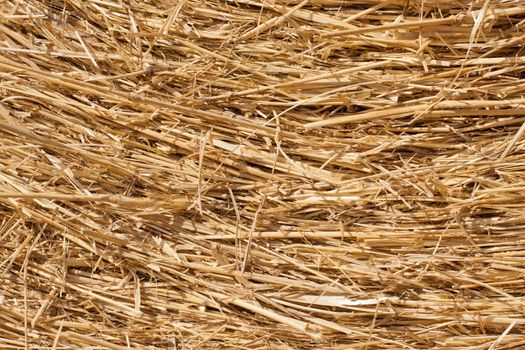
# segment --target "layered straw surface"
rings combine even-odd
[[[0,349],[525,349],[525,48],[525,3],[521,0],[352,1],[332,0],[3,0],[0,5]]]

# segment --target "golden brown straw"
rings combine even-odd
[[[0,349],[466,349],[470,350],[525,349],[525,3],[521,0],[352,1],[336,0],[85,0],[3,0],[0,9]]]

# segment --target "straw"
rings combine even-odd
[[[247,0],[118,1],[114,0],[5,0],[0,9],[0,349],[522,349],[525,345],[525,214],[525,51],[525,7],[522,0],[491,1]]]

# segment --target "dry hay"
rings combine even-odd
[[[0,349],[482,349],[523,349],[525,345],[525,235],[525,143],[522,136],[525,130],[525,3],[521,0],[352,1],[332,0],[177,0],[0,0]]]

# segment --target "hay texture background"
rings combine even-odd
[[[0,15],[0,349],[525,349],[525,141],[525,3],[521,0],[352,1],[332,0],[84,0],[1,0]]]

